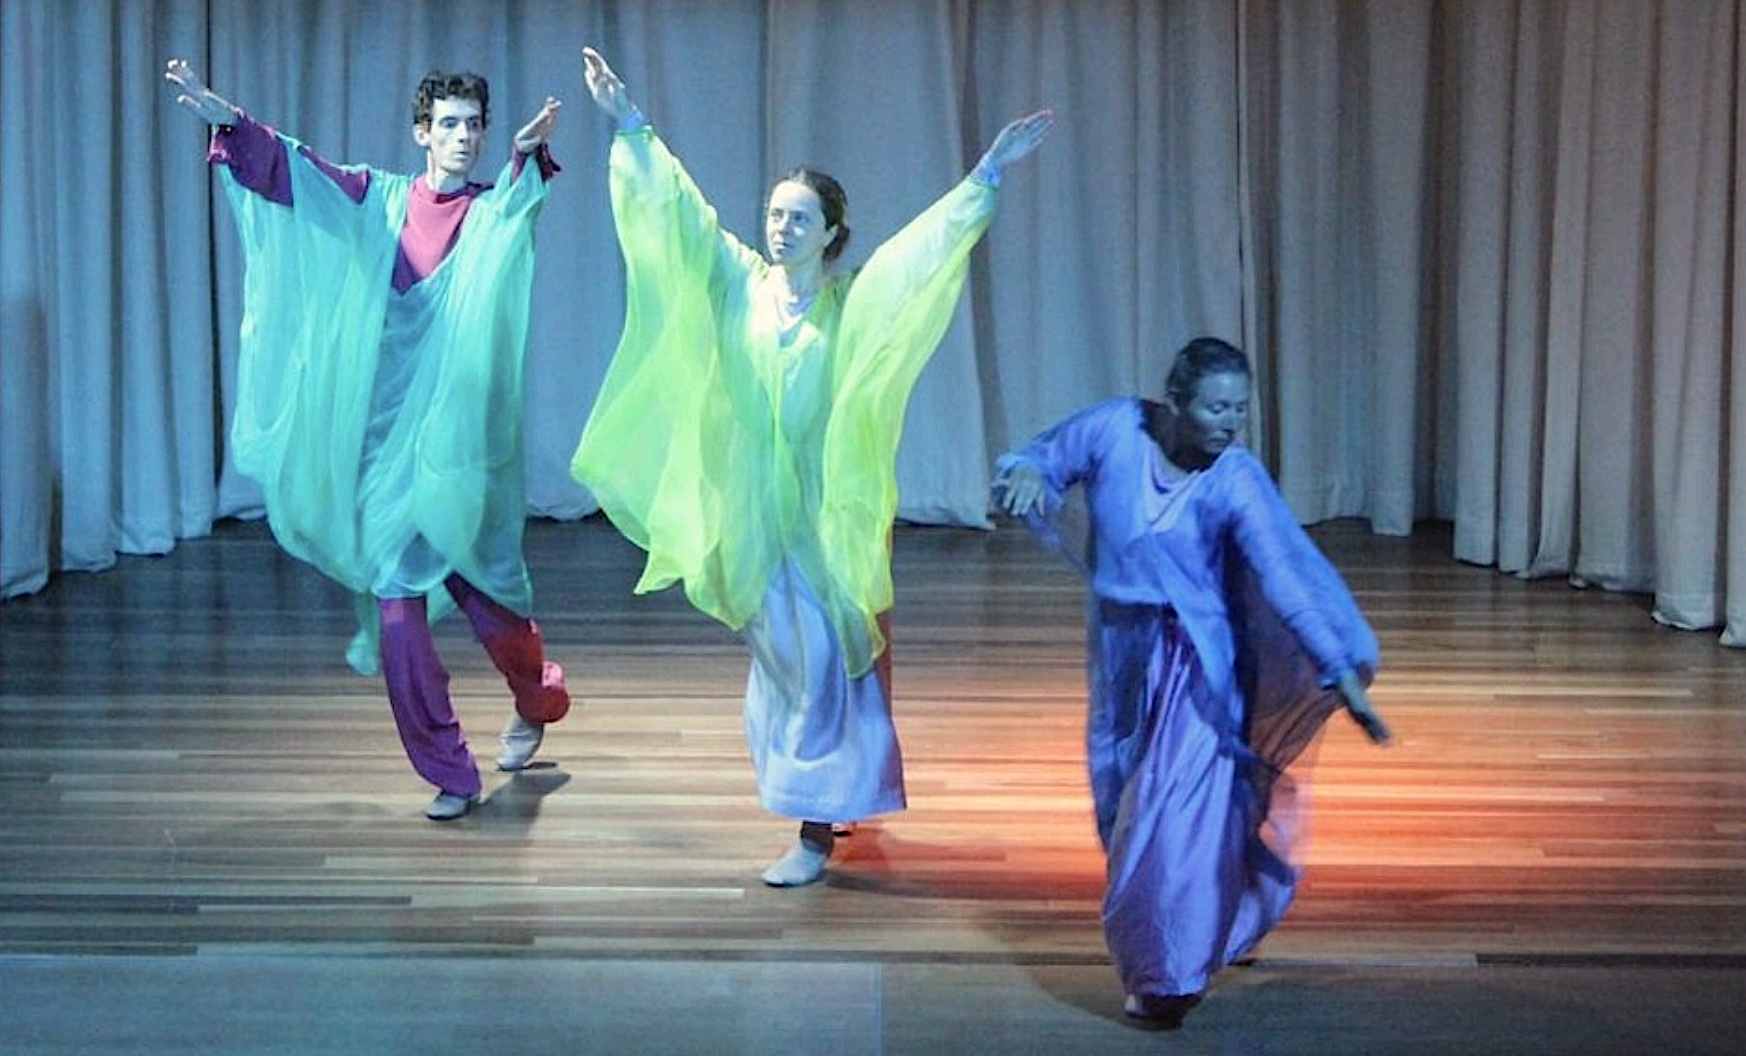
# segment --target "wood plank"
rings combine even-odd
[[[896,696],[912,809],[865,825],[843,844],[828,884],[793,892],[764,889],[756,873],[788,840],[790,824],[758,809],[741,734],[742,646],[672,594],[632,597],[638,554],[602,522],[529,524],[539,620],[582,705],[549,733],[541,770],[487,777],[488,802],[467,820],[440,827],[420,817],[430,793],[406,767],[378,684],[344,669],[349,605],[337,589],[281,553],[260,525],[232,523],[162,559],[126,559],[111,573],[59,576],[46,591],[0,609],[0,952],[411,951],[576,956],[877,959],[934,963],[1102,964],[1101,869],[1083,768],[1082,593],[1074,574],[1020,533],[901,527],[897,533]],[[1349,579],[1381,637],[1386,668],[1373,694],[1400,734],[1396,747],[1378,751],[1338,720],[1316,749],[1306,880],[1298,903],[1263,955],[1310,960],[1446,964],[1505,957],[1739,958],[1746,947],[1746,654],[1652,623],[1643,599],[1512,578],[1450,561],[1446,526],[1394,540],[1339,522],[1314,533]],[[457,621],[438,629],[460,712],[475,743],[489,748],[509,706],[499,678]]]

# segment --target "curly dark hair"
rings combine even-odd
[[[431,120],[434,102],[439,99],[457,98],[475,100],[480,106],[482,125],[489,125],[489,88],[485,78],[470,72],[452,73],[433,69],[425,75],[417,87],[413,104],[413,125],[428,126]]]

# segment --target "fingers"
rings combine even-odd
[[[186,88],[196,79],[185,61],[178,59],[173,59],[166,65],[165,80],[182,88]]]
[[[166,79],[194,95],[203,94],[205,87],[201,80],[185,59],[172,59],[167,63],[165,74]]]
[[[1002,477],[994,482],[991,489],[996,506],[1010,516],[1020,517],[1041,506],[1042,489],[1040,483],[1023,477]]]
[[[515,148],[525,154],[530,154],[548,140],[562,104],[557,98],[548,96],[540,109],[526,125],[516,133],[514,140]]]
[[[600,54],[591,47],[584,47],[583,54],[585,66],[584,75],[585,82],[596,104],[613,117],[621,117],[628,111],[630,104],[625,86]]]
[[[586,72],[590,76],[617,79],[610,65],[599,52],[591,47],[584,47],[583,54]]]
[[[1053,109],[1046,108],[1016,120],[1011,126],[1027,135],[1039,137],[1047,132],[1054,122],[1055,116]]]
[[[1008,126],[1015,140],[1014,146],[1022,153],[1028,153],[1041,143],[1046,136],[1054,121],[1055,115],[1053,110],[1045,109],[1019,119]]]
[[[167,61],[164,78],[179,90],[174,101],[210,124],[223,124],[232,119],[231,106],[208,89],[186,60],[178,58]]]
[[[1008,482],[1003,479],[997,479],[991,484],[990,502],[996,509],[1004,513],[1011,514],[1011,505],[1012,497]]]
[[[595,50],[591,47],[584,47],[583,54],[585,69],[585,79],[592,88],[599,82],[617,81],[617,79],[606,60]]]
[[[1356,672],[1348,671],[1341,676],[1334,686],[1344,699],[1347,712],[1371,741],[1379,745],[1388,745],[1392,739],[1392,734],[1388,726],[1372,705],[1363,683]]]
[[[1055,119],[1055,112],[1051,109],[1044,109],[1013,121],[1001,129],[986,153],[985,160],[998,170],[1025,157],[1035,150],[1046,136]]]
[[[1349,707],[1349,712],[1368,738],[1377,745],[1386,746],[1392,742],[1392,732],[1380,715],[1370,708]]]

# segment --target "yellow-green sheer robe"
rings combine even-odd
[[[968,177],[884,244],[857,271],[831,277],[786,343],[781,336],[770,264],[721,228],[712,208],[666,146],[647,127],[616,136],[609,163],[613,210],[628,271],[625,330],[571,467],[622,533],[648,552],[639,593],[681,582],[693,606],[738,631],[756,611],[784,558],[794,563],[819,595],[844,650],[849,675],[862,676],[885,647],[875,617],[892,606],[889,531],[896,509],[895,459],[907,398],[951,320],[973,247],[993,215],[995,188]]]

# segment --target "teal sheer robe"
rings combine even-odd
[[[392,291],[391,277],[413,177],[371,170],[365,197],[357,203],[303,154],[297,142],[284,136],[294,204],[280,205],[243,188],[226,168],[220,170],[243,245],[246,267],[236,409],[230,432],[236,468],[261,483],[269,524],[282,547],[355,593],[361,629],[347,656],[361,673],[377,668],[375,585],[395,579],[431,596],[433,615],[451,607],[441,580],[456,572],[497,601],[524,615],[531,611],[531,587],[520,549],[525,507],[522,431],[523,372],[533,261],[533,226],[548,189],[537,167],[506,165],[496,184],[473,200],[454,247],[433,272],[402,295]]]

